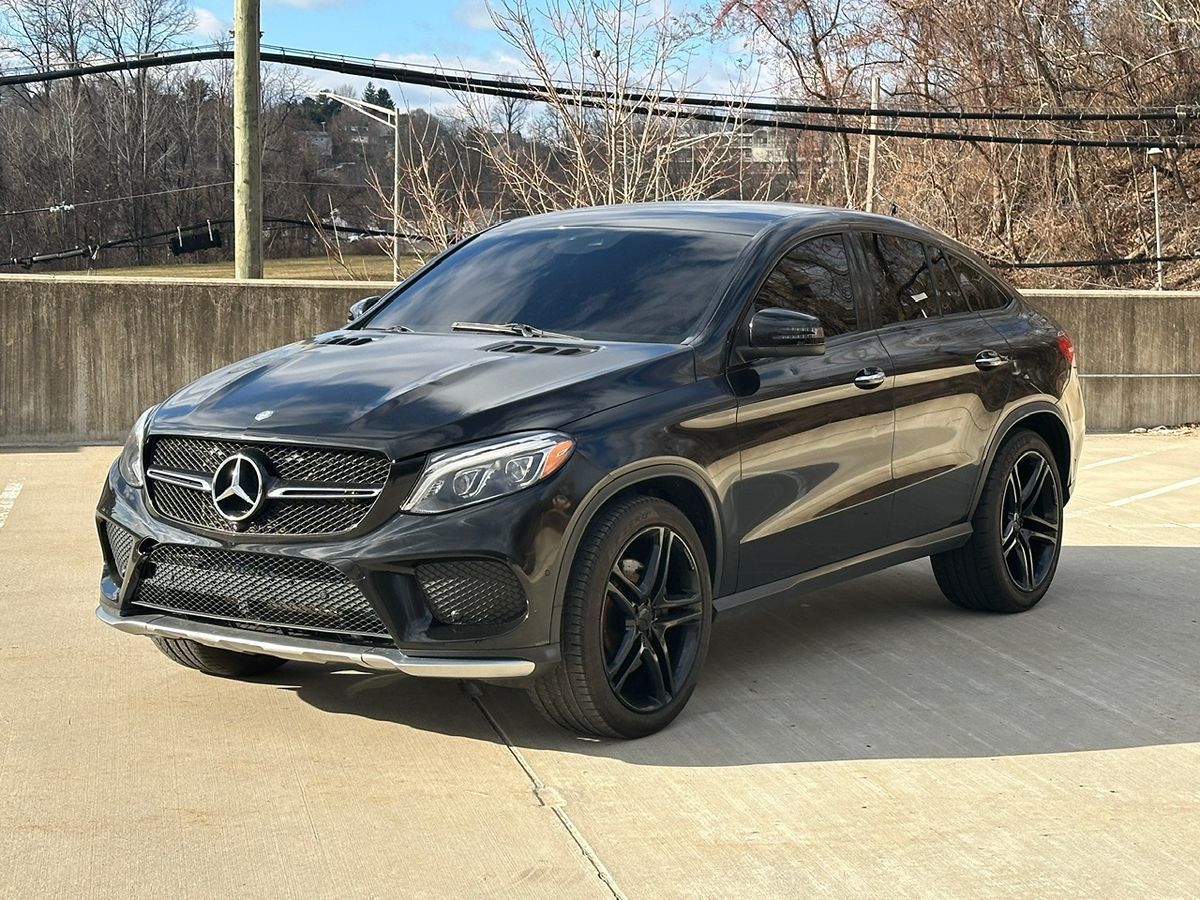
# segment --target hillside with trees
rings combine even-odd
[[[400,111],[402,215],[406,233],[425,237],[403,248],[423,254],[503,218],[583,204],[714,197],[777,199],[862,208],[866,199],[866,117],[787,115],[792,125],[839,126],[845,133],[744,125],[737,99],[718,122],[655,114],[615,97],[695,90],[703,73],[688,63],[714,44],[731,48],[729,93],[835,107],[867,106],[873,75],[881,80],[883,107],[937,113],[964,111],[1063,113],[1163,110],[1178,112],[1168,121],[1037,121],[879,118],[881,128],[942,132],[957,140],[881,137],[874,207],[942,230],[995,259],[1020,263],[1072,259],[1120,261],[1154,254],[1151,165],[1143,149],[987,142],[981,136],[1107,140],[1195,138],[1200,86],[1200,4],[1193,0],[1152,0],[1142,5],[1086,0],[724,0],[671,15],[649,0],[492,0],[493,23],[523,66],[511,75],[541,87],[543,100],[451,94],[435,111],[405,108],[402,86],[366,86],[361,99]],[[229,219],[232,191],[231,63],[215,62],[0,88],[0,192],[6,271],[95,268],[170,261],[170,238],[191,226]],[[264,74],[263,159],[270,257],[344,253],[355,229],[391,229],[392,131],[315,92],[302,70],[270,65]],[[0,0],[7,68],[45,68],[73,60],[137,57],[179,47],[194,28],[185,0]],[[1189,257],[1196,251],[1196,169],[1189,150],[1165,153],[1159,168],[1165,255]],[[1153,265],[1116,263],[1076,268],[1019,270],[1015,277],[1024,284],[1152,286]],[[35,256],[129,238],[125,245],[60,261],[33,262]],[[1169,265],[1168,286],[1194,286],[1200,266],[1189,259]],[[614,101],[597,107],[578,104],[571,88],[598,88]],[[222,259],[230,251],[228,235],[222,245],[187,259]]]

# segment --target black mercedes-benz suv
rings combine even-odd
[[[705,202],[594,208],[529,217],[491,228],[454,246],[386,295],[356,303],[346,327],[254,356],[201,378],[141,415],[108,478],[97,511],[104,561],[98,617],[121,631],[151,636],[166,655],[183,665],[221,676],[253,676],[294,659],[437,677],[479,679],[524,687],[550,720],[583,733],[633,738],[661,729],[679,713],[697,685],[716,612],[765,596],[822,585],[928,555],[941,591],[967,609],[1017,613],[1039,602],[1054,576],[1085,420],[1072,344],[1060,328],[955,241],[895,219],[842,210],[777,204]]]

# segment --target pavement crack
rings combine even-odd
[[[556,789],[545,784],[521,751],[511,740],[502,726],[483,701],[482,690],[473,682],[463,682],[463,691],[479,710],[531,783],[533,792],[540,804],[552,811],[601,881],[616,900],[627,900],[614,879],[595,851],[568,814],[564,798]]]

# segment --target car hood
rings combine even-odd
[[[528,429],[561,427],[579,418],[695,379],[691,348],[677,345],[529,340],[491,334],[388,334],[376,332],[338,331],[259,354],[208,374],[177,392],[159,407],[151,424],[151,433],[220,433],[248,439],[288,438],[384,448],[395,460],[472,440]],[[370,339],[361,344],[328,343],[348,338]]]

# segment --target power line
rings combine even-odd
[[[231,186],[232,180],[214,183],[168,189],[120,197],[68,203],[64,203],[43,207],[9,211],[0,211],[0,217],[9,217],[46,212],[63,212],[85,207],[115,203],[219,187]]]
[[[60,250],[4,259],[0,258],[0,266],[18,266],[28,269],[34,265],[77,258],[89,257],[95,259],[102,251],[149,244],[155,246],[152,242],[186,233],[191,233],[218,226],[229,226],[233,220],[229,218],[215,219],[162,231],[95,243],[88,243]],[[318,230],[367,237],[383,237],[411,241],[426,241],[429,237],[418,233],[397,233],[387,230],[286,218],[264,218],[264,224],[272,226],[272,230]]]
[[[870,108],[752,101],[743,102],[735,98],[641,92],[613,92],[595,88],[543,83],[499,75],[478,76],[465,70],[436,70],[270,46],[261,53],[263,61],[455,91],[541,102],[563,96],[584,108],[610,108],[616,104],[630,114],[667,116],[720,123],[848,135],[869,135],[944,141],[1112,149],[1148,149],[1164,146],[1200,150],[1200,140],[1178,137],[1126,139],[1101,139],[988,134],[826,124],[737,114],[736,110],[743,109],[776,113],[852,117],[870,114]],[[908,118],[1038,122],[1131,121],[1186,121],[1200,116],[1200,107],[1179,106],[1174,111],[1146,110],[1123,112],[977,112],[942,110],[877,109],[874,114],[887,118]],[[72,64],[47,70],[12,73],[0,76],[0,86],[36,83],[123,70],[137,70],[232,58],[232,51],[219,44],[211,47],[146,55],[130,59]],[[705,111],[713,109],[725,110],[720,114]]]

